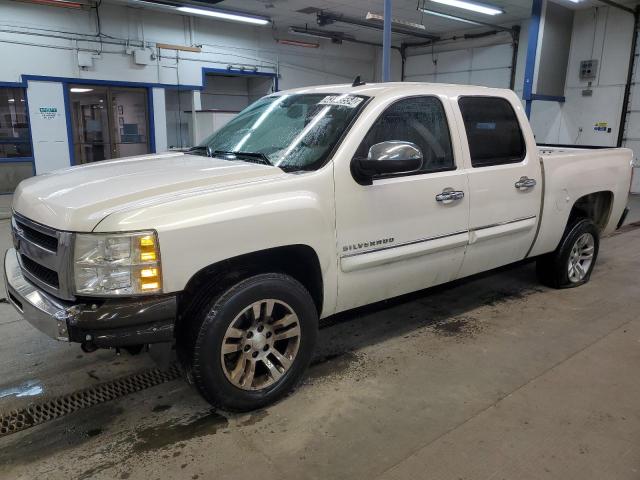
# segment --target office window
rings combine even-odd
[[[463,97],[459,99],[459,104],[463,118],[470,151],[472,167],[481,167],[519,162],[523,160],[526,152],[524,140],[517,117],[510,103],[505,98],[491,97]]]
[[[0,87],[0,159],[5,158],[16,158],[33,157],[29,131],[29,127],[25,94],[25,89],[21,88],[10,88]]]

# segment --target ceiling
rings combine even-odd
[[[277,28],[286,30],[287,26],[306,26],[313,29],[345,32],[359,39],[375,42],[381,42],[381,34],[379,30],[337,22],[323,27],[317,26],[316,13],[302,13],[298,11],[310,7],[364,20],[367,12],[383,13],[383,0],[352,0],[347,3],[336,0],[225,0],[215,5],[217,7],[269,16]],[[426,0],[427,7],[440,12],[464,17],[469,19],[492,23],[497,23],[509,26],[529,17],[531,10],[531,0],[487,0],[485,3],[504,8],[505,14],[495,16],[477,14],[435,3]],[[427,33],[443,36],[449,33],[479,28],[476,26],[423,14],[417,10],[418,0],[392,0],[392,15],[394,19],[403,20],[425,25]],[[408,40],[407,35],[394,35],[394,41]]]

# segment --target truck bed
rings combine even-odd
[[[561,145],[538,145],[539,153],[543,176],[542,202],[541,206],[539,231],[529,256],[540,255],[554,250],[561,239],[573,205],[578,200],[586,195],[602,192],[612,198],[609,214],[606,221],[600,227],[603,235],[608,234],[615,229],[626,205],[631,178],[630,165],[633,159],[633,153],[630,149],[601,147],[581,147]]]

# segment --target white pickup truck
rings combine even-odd
[[[585,149],[537,146],[519,99],[512,91],[470,86],[411,83],[324,86],[284,91],[260,99],[190,152],[156,154],[90,164],[46,174],[21,182],[14,196],[12,225],[14,248],[6,252],[4,269],[9,300],[32,325],[60,341],[81,342],[86,350],[171,342],[200,393],[215,406],[245,411],[271,403],[296,385],[310,362],[316,339],[319,318],[526,259],[537,257],[539,278],[551,287],[574,287],[588,281],[597,257],[600,238],[622,224],[630,182],[632,151],[624,149]]]

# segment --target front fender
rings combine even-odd
[[[96,230],[101,232],[154,229],[158,232],[160,247],[164,292],[169,293],[183,290],[191,277],[203,268],[226,259],[266,249],[294,244],[307,245],[315,251],[319,260],[324,282],[324,311],[331,311],[335,305],[335,290],[336,266],[333,188],[332,169],[326,168],[321,171],[297,175],[288,175],[283,180],[242,186],[230,190],[177,199],[166,203],[112,214],[102,221]]]

